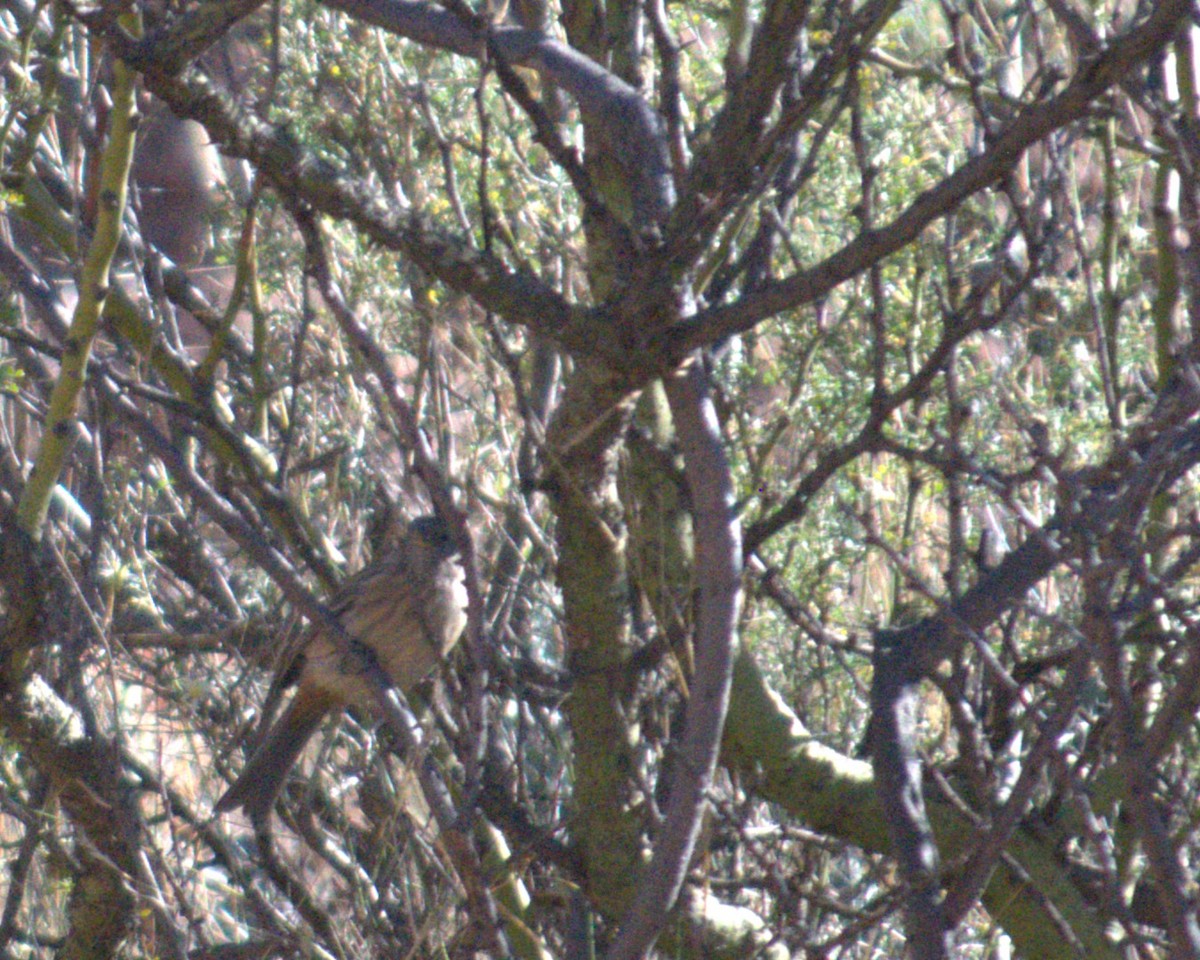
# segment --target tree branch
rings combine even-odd
[[[610,956],[610,960],[638,960],[653,943],[680,893],[700,830],[718,754],[729,699],[740,602],[741,553],[740,530],[734,510],[733,482],[702,360],[697,356],[665,384],[686,469],[696,533],[695,581],[701,586],[696,631],[696,668],[686,715],[686,729],[671,783],[667,815],[652,858]]]
[[[578,106],[589,135],[597,137],[617,159],[631,187],[635,209],[651,224],[665,219],[675,198],[663,120],[632,86],[580,52],[540,31],[498,24],[488,30],[487,45],[507,63],[530,68],[571,96]],[[424,45],[478,60],[484,52],[482,34],[444,7],[412,0],[326,0],[327,5],[375,26]]]
[[[972,632],[984,630],[1060,562],[1091,542],[1102,541],[1112,527],[1135,523],[1155,495],[1200,460],[1200,426],[1190,421],[1200,403],[1200,391],[1184,377],[1176,393],[1162,398],[1154,416],[1139,427],[1130,443],[1117,448],[1102,466],[1065,479],[1064,504],[1051,520],[953,604],[908,628],[879,631],[875,636],[869,742],[879,797],[899,867],[908,887],[908,934],[915,958],[935,960],[948,956],[951,946],[943,909],[937,850],[923,797],[921,767],[915,744],[919,684],[943,661],[953,655]],[[1200,949],[1200,935],[1193,915],[1176,913],[1178,929],[1173,931],[1179,949]],[[1165,853],[1159,861],[1171,863]]]
[[[138,63],[144,74],[145,87],[169,105],[177,115],[199,121],[227,154],[250,160],[292,204],[306,203],[319,212],[354,223],[362,232],[386,248],[402,254],[452,288],[468,294],[483,307],[516,324],[525,325],[574,353],[603,354],[605,338],[596,329],[597,313],[574,306],[534,274],[524,269],[510,269],[501,259],[432,224],[426,217],[382,192],[348,176],[298,143],[285,127],[269,124],[237,106],[201,76],[176,77],[157,65],[148,64],[136,41],[110,26],[105,32],[120,59]]]
[[[842,755],[819,742],[765,680],[749,652],[742,650],[735,661],[733,689],[721,760],[742,774],[749,789],[793,814],[805,824],[869,851],[888,852],[890,840],[869,763]],[[1026,960],[1061,960],[1065,956],[1118,960],[1122,953],[1105,938],[1104,924],[1055,862],[1054,853],[1022,831],[1016,832],[984,891],[984,904],[1014,941],[1018,954]],[[965,850],[977,839],[976,826],[935,796],[927,807],[938,844],[950,859]]]
[[[770,283],[728,305],[713,307],[652,336],[654,355],[668,368],[693,350],[749,329],[769,316],[810,303],[915,240],[930,224],[957,208],[967,198],[999,181],[1018,164],[1026,149],[1055,131],[1086,116],[1096,98],[1152,57],[1173,35],[1179,23],[1190,14],[1189,0],[1164,0],[1154,6],[1144,21],[1111,42],[1104,52],[1083,61],[1062,93],[1025,108],[983,151],[941,182],[923,193],[888,225],[860,233],[855,239],[817,265]]]
[[[125,61],[137,71],[153,66],[168,73],[179,73],[189,63],[200,56],[223,36],[237,23],[265,4],[266,0],[223,0],[196,6],[170,23],[147,32],[137,44],[135,53]],[[85,21],[96,22],[87,17]]]
[[[920,676],[914,675],[907,645],[893,643],[893,631],[883,630],[875,635],[869,742],[879,799],[892,841],[893,853],[905,885],[908,943],[914,960],[939,960],[950,956],[951,940],[944,914],[938,851],[924,802],[921,765],[916,746]]]

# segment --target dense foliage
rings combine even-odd
[[[0,943],[4,956],[633,957],[1200,957],[1196,902],[1198,756],[1200,335],[1200,122],[1191,3],[730,0],[730,4],[521,0],[474,10],[459,0],[215,0],[111,4],[2,0],[0,21],[0,840],[4,845]],[[406,700],[350,712],[313,744],[269,821],[210,814],[282,694],[270,685],[281,652],[342,579],[368,562],[393,519],[435,511],[448,519],[469,570],[470,629],[446,666]]]

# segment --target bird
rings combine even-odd
[[[415,518],[380,556],[346,581],[337,591],[328,605],[345,633],[344,640],[356,641],[371,650],[393,684],[406,692],[433,669],[457,643],[467,623],[465,575],[460,556],[444,518],[428,515]],[[296,692],[281,718],[272,726],[235,781],[214,806],[214,814],[242,808],[253,817],[269,814],[295,761],[327,715],[351,705],[369,708],[375,703],[375,690],[355,657],[347,655],[328,625],[311,624],[294,646],[295,654],[285,659],[276,681],[281,688],[296,683]]]

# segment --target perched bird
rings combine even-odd
[[[465,574],[448,528],[442,518],[425,516],[414,519],[398,542],[342,585],[329,604],[348,637],[371,649],[394,685],[406,691],[427,674],[456,644],[466,624]],[[268,814],[283,786],[288,772],[326,715],[351,704],[369,707],[375,702],[374,690],[353,657],[344,656],[328,628],[315,623],[300,637],[294,657],[284,663],[277,681],[284,687],[294,682],[298,688],[289,706],[262,741],[235,782],[214,806],[217,812],[243,807],[251,814]]]

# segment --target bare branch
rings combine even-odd
[[[1056,130],[1088,115],[1095,99],[1151,57],[1168,41],[1192,7],[1187,0],[1168,0],[1155,6],[1143,22],[1112,41],[1104,52],[1083,62],[1063,92],[1025,108],[980,154],[970,159],[945,180],[921,194],[908,208],[887,225],[860,233],[853,241],[820,263],[784,279],[769,283],[729,305],[709,308],[653,336],[659,357],[681,359],[690,351],[751,328],[769,316],[810,303],[915,240],[931,223],[958,207],[968,197],[995,184],[1016,166],[1027,149]]]
[[[509,268],[498,257],[474,247],[470,242],[438,229],[417,211],[404,206],[381,191],[351,178],[299,145],[286,128],[274,126],[239,108],[200,77],[180,79],[158,69],[146,68],[144,85],[180,115],[201,122],[226,153],[253,161],[291,203],[306,203],[322,213],[353,222],[367,235],[385,247],[403,253],[429,273],[513,323],[526,325],[570,350],[586,352],[596,349],[597,339],[590,327],[591,312],[573,306],[530,271]],[[133,41],[121,34],[109,31],[118,56],[134,58],[139,54]]]
[[[904,644],[894,644],[891,631],[880,631],[875,638],[871,700],[870,748],[878,793],[900,873],[906,886],[907,931],[910,949],[915,960],[937,960],[951,956],[952,944],[943,909],[939,857],[924,801],[921,765],[916,746],[919,679],[911,674],[910,652]]]
[[[687,711],[686,730],[674,776],[671,781],[669,806],[653,857],[642,880],[631,911],[610,954],[610,960],[637,960],[650,947],[678,898],[696,844],[716,763],[730,695],[740,601],[741,552],[740,530],[735,514],[732,478],[702,360],[698,356],[665,385],[684,458],[696,531],[696,581],[701,584],[696,640],[696,669]]]
[[[633,87],[580,52],[539,31],[499,24],[488,31],[487,43],[505,62],[532,69],[570,95],[576,102],[590,134],[599,138],[620,164],[632,187],[635,209],[650,225],[665,219],[675,196],[662,120]],[[428,46],[479,59],[485,49],[482,35],[463,19],[438,5],[410,0],[329,0],[328,5],[373,25]]]

